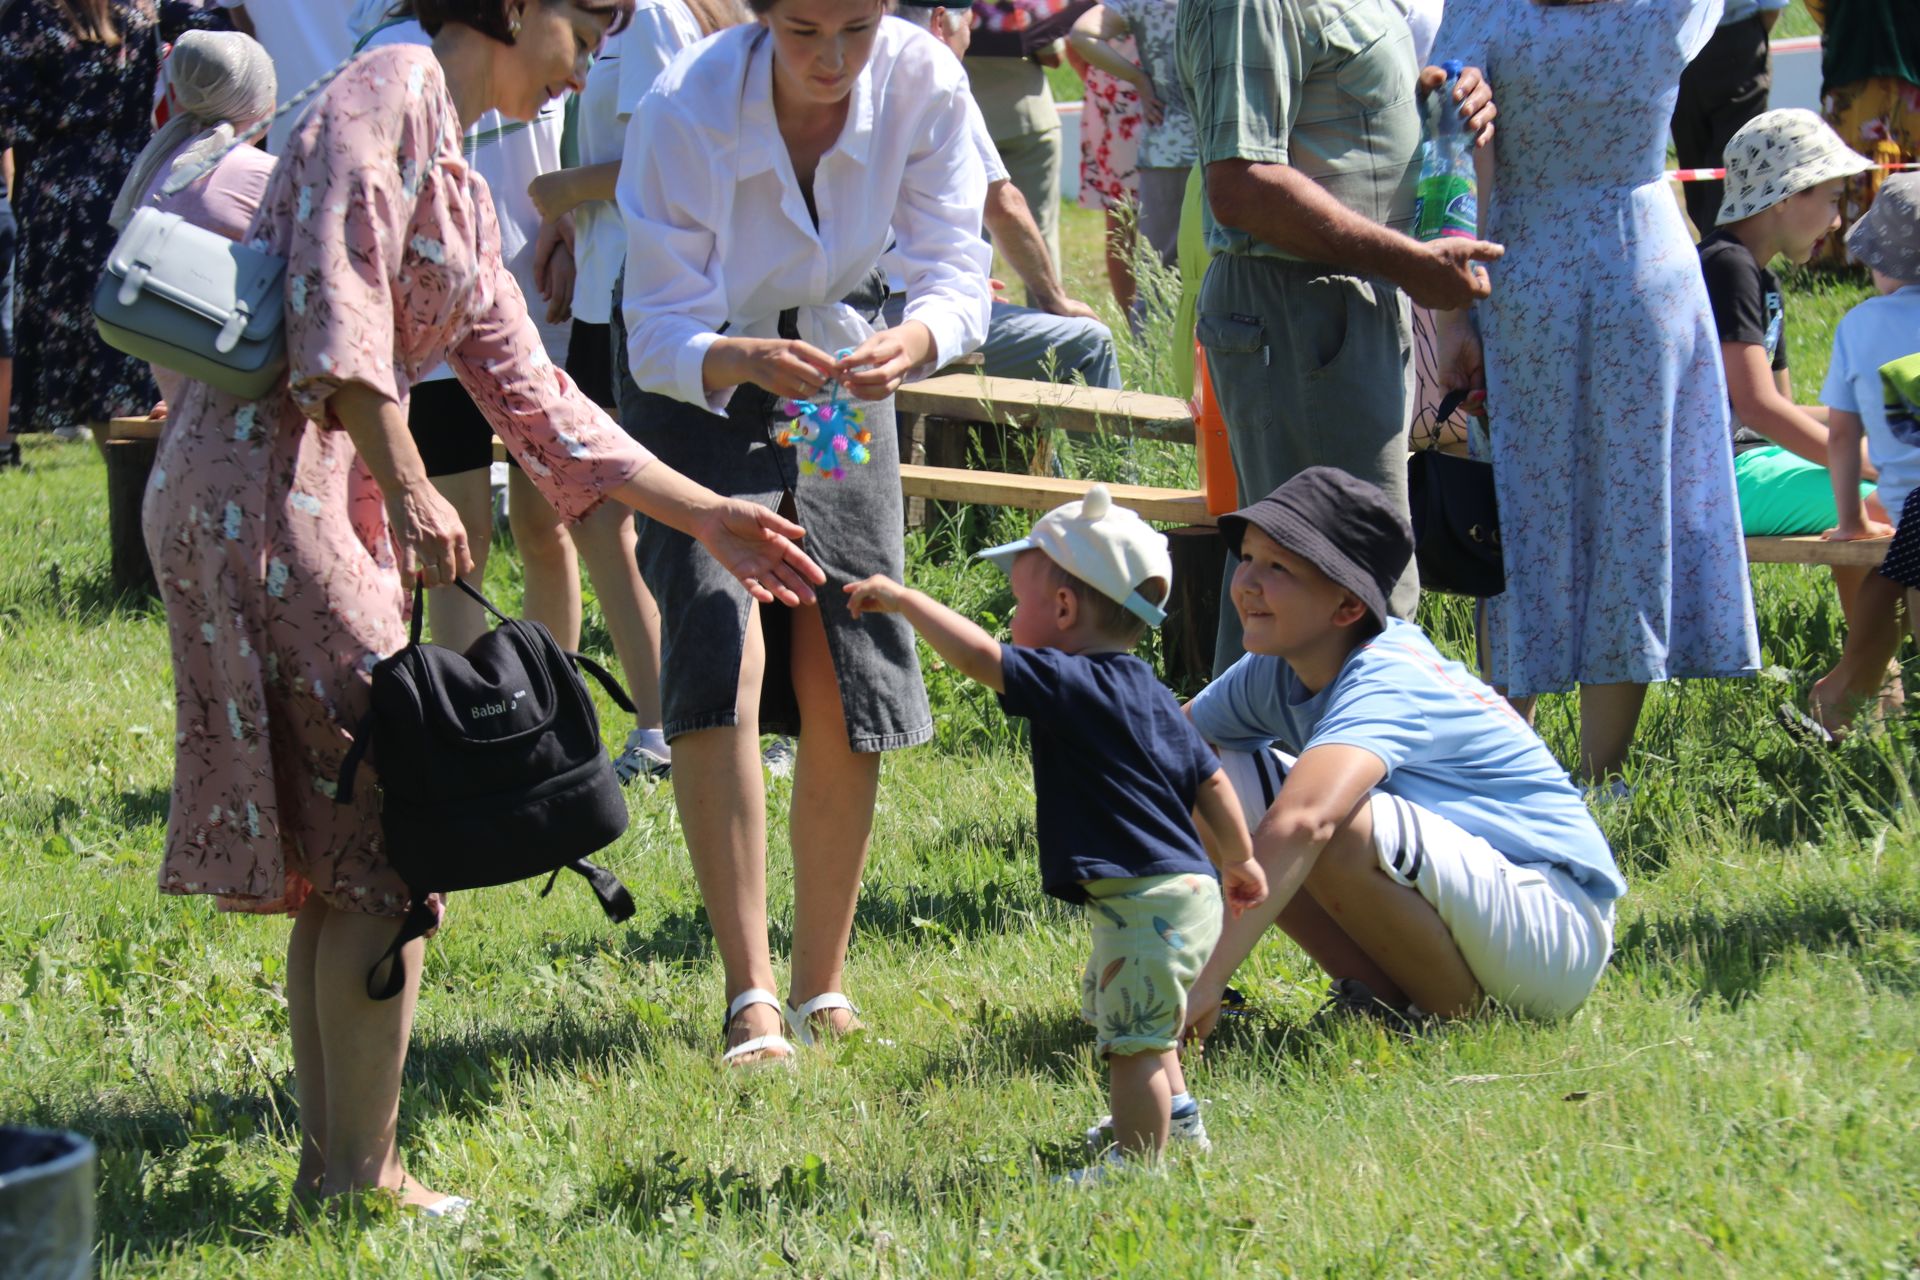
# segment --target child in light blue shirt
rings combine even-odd
[[[1627,889],[1607,844],[1565,772],[1507,702],[1459,664],[1441,656],[1417,625],[1387,617],[1386,598],[1412,554],[1411,532],[1380,489],[1337,469],[1316,466],[1297,475],[1266,498],[1221,520],[1221,531],[1240,558],[1231,589],[1249,653],[1188,704],[1188,716],[1217,748],[1238,795],[1251,801],[1256,854],[1269,878],[1268,903],[1229,922],[1191,994],[1194,1026],[1204,1034],[1228,980],[1269,924],[1278,923],[1336,980],[1336,1000],[1444,1015],[1468,1012],[1490,997],[1519,1012],[1546,1017],[1566,1014],[1586,999],[1610,956],[1613,904]],[[1275,744],[1298,755],[1280,786],[1262,788]]]

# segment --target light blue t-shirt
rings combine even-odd
[[[1920,285],[1908,285],[1889,294],[1869,297],[1848,311],[1836,327],[1830,363],[1819,400],[1829,407],[1858,415],[1862,420],[1869,457],[1879,474],[1879,497],[1896,524],[1901,520],[1908,496],[1920,486],[1920,439],[1901,423],[1888,421],[1880,369],[1885,364],[1920,351]]]
[[[1719,25],[1723,27],[1744,21],[1759,12],[1783,10],[1789,6],[1790,0],[1727,0]]]
[[[1349,656],[1333,683],[1312,695],[1278,657],[1247,654],[1192,699],[1187,711],[1203,737],[1220,747],[1251,752],[1275,742],[1296,753],[1331,743],[1361,748],[1378,757],[1387,771],[1378,789],[1404,799],[1481,837],[1515,864],[1553,864],[1566,870],[1602,905],[1627,891],[1609,847],[1568,776],[1531,728],[1496,693],[1459,664],[1440,655],[1417,625],[1391,618],[1383,632]]]

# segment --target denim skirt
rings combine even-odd
[[[842,587],[872,574],[904,577],[904,517],[893,401],[859,402],[872,437],[868,464],[848,468],[842,480],[799,474],[796,451],[773,443],[776,397],[751,383],[735,389],[725,418],[679,400],[639,389],[632,379],[622,316],[616,305],[612,323],[620,421],[626,431],[664,463],[721,494],[779,510],[791,492],[794,519],[807,530],[801,546],[826,573],[828,581],[816,590],[852,751],[876,752],[917,745],[932,738],[932,721],[909,623],[893,614],[850,615]],[[650,519],[637,520],[639,569],[661,612],[661,694],[665,737],[736,724],[740,665],[753,601],[737,580],[692,538]],[[762,732],[797,733],[803,730],[790,676],[791,609],[774,603],[758,609],[766,655],[759,714]]]

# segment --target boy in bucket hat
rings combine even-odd
[[[1464,1014],[1489,997],[1523,1014],[1550,1018],[1570,1012],[1588,996],[1611,953],[1613,902],[1626,890],[1607,844],[1565,772],[1507,701],[1434,647],[1417,625],[1387,615],[1387,596],[1412,553],[1412,532],[1381,490],[1336,468],[1305,469],[1258,503],[1220,519],[1221,531],[1239,560],[1231,586],[1248,653],[1187,704],[1190,721],[1215,745],[1244,802],[1270,889],[1266,903],[1229,920],[1190,997],[1194,1032],[1208,1032],[1229,980],[1269,925],[1277,923],[1335,980],[1333,1008],[1400,1016]],[[1277,790],[1262,791],[1274,745],[1297,755]]]
[[[846,586],[852,613],[897,612],[953,667],[997,692],[1004,711],[1030,720],[1043,889],[1058,898],[1087,904],[1094,948],[1082,980],[1082,1007],[1110,1064],[1113,1149],[1106,1163],[1068,1176],[1075,1183],[1095,1181],[1121,1157],[1155,1158],[1171,1135],[1208,1148],[1197,1105],[1187,1092],[1176,1049],[1187,1015],[1187,988],[1206,961],[1222,925],[1221,888],[1208,857],[1211,850],[1235,912],[1257,905],[1266,893],[1239,804],[1214,755],[1147,664],[1129,652],[1149,628],[1162,622],[1172,569],[1165,538],[1095,484],[1084,499],[1057,507],[1037,522],[1028,538],[981,553],[1009,574],[1016,603],[1008,645],[950,609],[881,575]],[[1195,816],[1210,838],[1203,846]]]
[[[1743,531],[1748,537],[1819,535],[1839,523],[1829,465],[1829,431],[1824,408],[1795,404],[1788,366],[1784,292],[1769,266],[1777,256],[1795,265],[1809,261],[1821,241],[1839,226],[1839,203],[1847,178],[1873,168],[1813,112],[1802,108],[1765,111],[1737,130],[1725,149],[1727,192],[1716,229],[1697,248],[1719,338],[1732,415],[1734,470]],[[1855,700],[1875,698],[1886,679],[1899,634],[1893,625],[1863,626],[1857,602],[1867,570],[1837,566],[1830,570],[1855,643],[1832,670],[1813,683],[1809,720],[1788,703],[1779,712],[1789,728],[1814,733],[1843,725]],[[1869,511],[1883,522],[1888,515],[1869,497]],[[1856,485],[1851,507],[1872,490]]]
[[[1912,594],[1920,588],[1920,507],[1912,496],[1920,491],[1920,363],[1913,358],[1920,353],[1920,173],[1889,176],[1870,210],[1849,231],[1845,242],[1851,254],[1870,268],[1877,293],[1851,309],[1837,325],[1823,398],[1830,412],[1833,485],[1841,506],[1836,538],[1861,537],[1871,532],[1858,502],[1847,502],[1843,487],[1856,476],[1861,438],[1880,475],[1880,493],[1887,509],[1897,516],[1897,527],[1879,576],[1891,590],[1878,604],[1890,617],[1900,588],[1907,590],[1910,615],[1920,600]]]

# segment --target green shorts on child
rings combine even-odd
[[[1097,1030],[1099,1052],[1124,1056],[1175,1050],[1186,1019],[1188,990],[1219,941],[1223,912],[1219,882],[1204,874],[1179,874],[1089,881],[1085,886],[1089,899],[1085,909],[1092,928],[1092,956],[1082,978],[1082,1014]]]
[[[1828,469],[1801,458],[1776,444],[1739,451],[1734,457],[1734,472],[1744,535],[1751,537],[1819,535],[1836,526],[1838,517]],[[1875,490],[1872,484],[1860,485],[1863,499]]]

